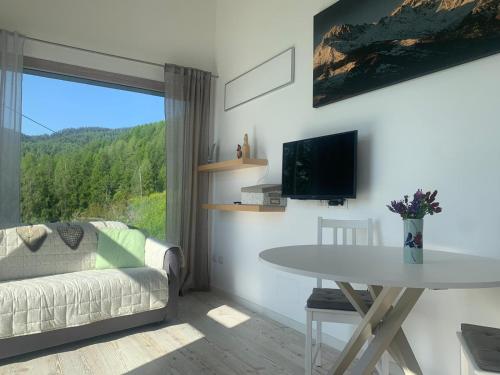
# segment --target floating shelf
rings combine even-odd
[[[233,170],[247,168],[266,166],[268,163],[268,159],[253,159],[244,158],[238,159],[224,161],[208,164],[198,166],[198,172],[211,172]]]
[[[211,210],[232,211],[260,212],[284,212],[286,207],[276,206],[252,205],[243,204],[202,204],[202,208]]]

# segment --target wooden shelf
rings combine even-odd
[[[211,210],[232,211],[260,212],[284,212],[286,207],[276,206],[251,205],[242,204],[202,204],[202,208]]]
[[[212,172],[233,170],[246,168],[259,167],[268,165],[267,159],[258,159],[240,158],[242,159],[237,159],[202,165],[198,166],[198,172]],[[210,210],[231,211],[260,212],[284,212],[286,207],[274,206],[254,205],[234,204],[202,204],[202,208]]]
[[[267,159],[253,159],[244,158],[238,159],[224,161],[208,164],[198,166],[198,172],[211,172],[233,170],[247,168],[266,166],[268,163]]]

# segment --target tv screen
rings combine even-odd
[[[357,130],[349,132],[285,143],[283,145],[282,184],[282,196],[298,199],[306,199],[327,200],[341,198],[356,198],[357,150]]]

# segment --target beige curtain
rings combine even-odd
[[[22,99],[23,53],[24,38],[16,33],[0,30],[0,228],[16,225],[20,223],[20,155]]]
[[[167,127],[166,135],[167,159],[167,218],[166,225],[167,241],[182,247],[184,254],[183,289],[209,290],[210,263],[208,225],[208,214],[206,210],[201,209],[201,204],[207,202],[209,186],[207,173],[197,173],[197,165],[207,163],[211,130],[211,73],[189,68],[170,65],[165,65],[165,111]]]

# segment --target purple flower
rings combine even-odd
[[[439,202],[434,202],[437,195],[437,190],[431,193],[430,191],[424,193],[422,189],[418,189],[413,196],[413,200],[409,203],[409,196],[405,194],[403,200],[397,201],[395,200],[390,202],[390,205],[386,205],[391,212],[399,214],[404,219],[420,219],[429,214],[431,215],[442,212],[442,208],[439,206]]]

